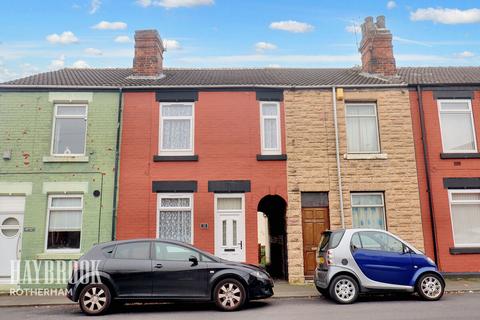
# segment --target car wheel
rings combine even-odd
[[[318,286],[316,286],[317,291],[323,296],[326,298],[330,298],[329,292],[328,288],[322,288]]]
[[[440,276],[433,274],[425,274],[420,277],[421,278],[417,281],[416,290],[420,297],[425,300],[434,301],[439,300],[443,296],[445,287],[444,283]]]
[[[109,288],[103,284],[100,283],[96,284],[90,284],[84,287],[80,294],[79,299],[79,304],[81,309],[85,314],[90,315],[100,315],[106,313],[109,308],[111,304],[111,294]]]
[[[354,302],[358,298],[359,292],[359,287],[356,281],[352,277],[345,275],[341,275],[333,279],[329,287],[329,293],[332,298],[338,303],[343,304],[349,304]]]
[[[214,292],[214,298],[216,305],[220,310],[225,311],[234,311],[240,309],[244,304],[246,300],[246,292],[244,286],[238,281],[234,279],[224,279],[218,283],[215,287]]]

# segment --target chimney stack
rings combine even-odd
[[[163,58],[164,46],[159,34],[156,30],[137,30],[135,33],[135,56],[133,62],[133,78],[161,78],[163,70]]]
[[[362,38],[359,50],[361,54],[362,64],[362,71],[373,74],[377,74],[385,76],[392,76],[397,73],[394,55],[393,54],[392,35],[385,25],[385,16],[378,16],[375,23],[372,17],[367,17],[361,26],[362,34]]]

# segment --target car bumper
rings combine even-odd
[[[324,288],[324,289],[328,287],[329,283],[329,271],[327,270],[321,270],[317,268],[315,272],[314,279],[315,284],[317,287]]]
[[[76,302],[78,300],[76,297],[76,292],[77,286],[73,283],[68,282],[67,285],[67,293],[66,297],[72,301]]]
[[[273,280],[269,279],[270,280],[262,280],[258,279],[249,285],[249,299],[252,300],[261,299],[265,299],[270,297],[273,296]]]

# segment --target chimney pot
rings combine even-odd
[[[366,17],[364,22],[361,27],[362,31],[362,38],[359,50],[361,54],[362,62],[362,71],[385,76],[393,76],[397,73],[395,59],[393,53],[392,34],[386,27],[385,16],[377,16],[375,24],[372,17]]]

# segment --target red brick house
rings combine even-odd
[[[190,243],[230,260],[258,263],[257,212],[261,211],[277,222],[276,229],[272,231],[285,238],[285,214],[287,198],[283,100],[283,90],[254,88],[250,86],[241,86],[242,82],[253,77],[250,71],[212,70],[178,70],[162,68],[163,47],[157,31],[141,31],[136,33],[134,72],[130,79],[139,83],[157,81],[163,84],[137,90],[130,88],[124,92],[121,146],[117,238],[123,239],[143,237],[176,239]],[[279,277],[286,269],[285,244],[281,245],[276,253]],[[239,86],[231,82],[238,76]],[[219,86],[228,82],[230,86]]]
[[[426,252],[436,259],[441,271],[453,273],[480,272],[480,155],[479,151],[480,123],[480,67],[438,67],[436,68],[402,68],[399,72],[404,81],[409,83],[410,87],[411,110],[414,129],[415,146],[425,243]]]

